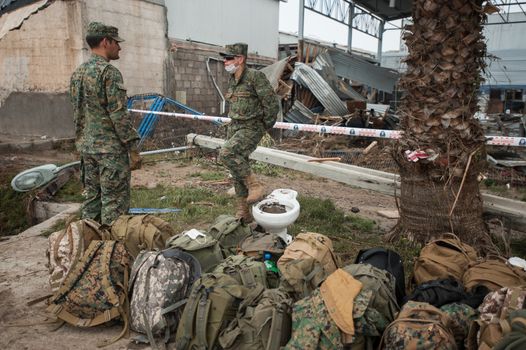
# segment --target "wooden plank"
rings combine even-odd
[[[399,175],[338,162],[317,163],[308,161],[316,158],[275,149],[259,147],[251,154],[250,158],[256,160],[283,167],[304,172],[361,188],[370,190],[389,195],[394,195],[396,191],[399,195],[400,179]],[[485,214],[494,217],[503,218],[507,226],[523,232],[526,225],[526,202],[509,199],[482,192]],[[201,147],[213,149],[220,149],[224,143],[223,139],[194,134],[187,134],[187,143],[193,143]]]
[[[397,219],[400,217],[399,214],[398,210],[378,210],[377,213],[381,216],[391,219]]]

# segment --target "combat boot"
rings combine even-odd
[[[251,212],[250,212],[246,197],[238,197],[237,202],[237,208],[235,217],[242,220],[245,224],[247,224],[253,221],[253,218]]]
[[[245,182],[249,192],[247,199],[247,204],[252,204],[261,200],[265,195],[265,191],[264,187],[256,178],[253,174],[250,174],[250,175],[246,177]]]

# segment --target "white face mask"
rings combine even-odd
[[[226,71],[230,74],[235,74],[235,73],[238,69],[240,67],[234,64],[229,64],[231,65],[226,65],[224,66]]]

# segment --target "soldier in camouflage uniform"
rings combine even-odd
[[[265,132],[273,127],[279,110],[279,102],[277,96],[264,73],[247,67],[246,63],[248,46],[243,43],[237,43],[226,47],[226,52],[221,54],[224,58],[225,70],[231,74],[226,97],[230,105],[229,116],[232,120],[228,127],[227,140],[220,154],[223,163],[229,170],[234,180],[234,185],[238,203],[236,217],[248,222],[253,221],[248,205],[258,201],[265,195],[263,186],[257,180],[250,170],[249,155],[254,151]]]
[[[78,67],[71,77],[70,92],[73,107],[76,132],[76,145],[81,157],[81,179],[83,184],[85,200],[82,207],[82,218],[90,218],[105,224],[111,224],[119,215],[127,213],[129,207],[131,170],[140,168],[141,162],[136,146],[139,136],[133,127],[131,119],[127,111],[127,99],[121,72],[108,62],[119,58],[120,44],[123,40],[118,35],[118,29],[98,22],[93,22],[88,25],[86,40],[92,52],[90,59]]]

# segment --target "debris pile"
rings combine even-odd
[[[313,44],[304,43],[304,50],[303,54],[289,56],[269,66],[262,69],[282,101],[284,121],[301,124],[318,124],[364,128],[387,129],[396,129],[398,125],[398,118],[388,104],[372,104],[378,100],[378,92],[380,88],[384,88],[387,94],[391,94],[397,79],[397,74],[390,70],[378,66],[354,55],[331,48]],[[371,76],[354,78],[356,70],[370,72]],[[350,72],[337,67],[347,65],[361,66]],[[374,83],[378,75],[380,80],[390,80]],[[335,64],[333,57],[337,60]]]

